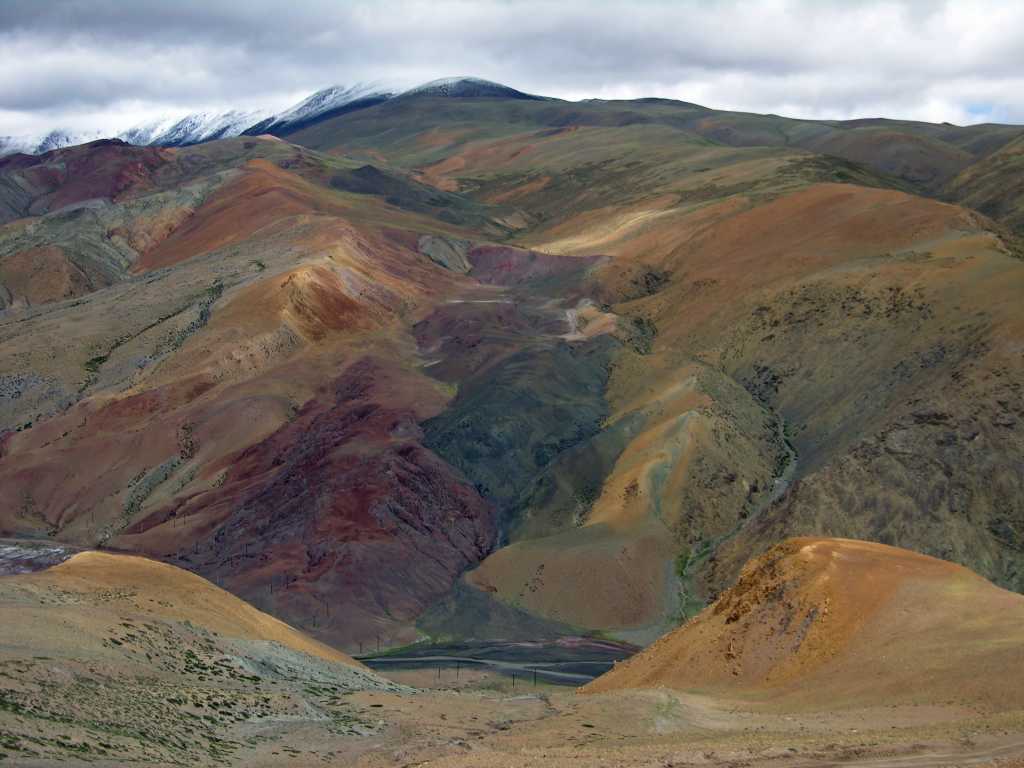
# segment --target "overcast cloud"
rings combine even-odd
[[[571,0],[548,2],[360,1],[183,0],[160,2],[101,0],[0,0],[0,135],[27,135],[58,127],[117,131],[146,119],[204,109],[283,108],[325,85],[375,82],[402,88],[447,75],[476,75],[536,93],[567,98],[664,96],[722,108],[821,118],[882,116],[962,123],[991,121],[1024,122],[1024,2],[902,0],[850,2],[780,0],[618,3]]]

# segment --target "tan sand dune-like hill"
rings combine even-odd
[[[276,643],[303,654],[361,669],[366,669],[349,656],[313,639],[190,572],[146,558],[86,550],[44,572],[8,578],[0,597],[0,621],[5,626],[4,645],[17,645],[22,634],[26,643],[37,642],[43,636],[56,647],[66,643],[84,653],[89,651],[88,639],[94,632],[98,641],[106,627],[129,615],[141,619],[190,624],[208,633],[244,640]],[[32,607],[18,599],[19,595],[34,597]]]
[[[694,619],[584,688],[587,693],[660,686],[754,699],[796,710],[813,706],[865,706],[882,702],[963,704],[991,710],[1012,710],[1024,707],[1024,597],[998,588],[966,568],[920,554],[880,544],[844,539],[798,538],[781,543],[747,564],[738,583]]]

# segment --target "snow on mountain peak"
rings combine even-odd
[[[294,106],[276,116],[280,122],[295,122],[308,119],[361,99],[376,96],[387,96],[391,93],[375,86],[358,83],[352,86],[344,86],[334,85],[316,92]]]
[[[0,156],[16,153],[35,154],[42,154],[53,150],[84,143],[107,137],[102,131],[93,131],[85,132],[68,129],[55,129],[42,136],[6,136],[0,137]]]
[[[405,91],[401,96],[434,96],[458,98],[488,97],[492,98],[497,97],[536,100],[543,98],[522,92],[499,83],[480,78],[464,76],[437,79]]]
[[[0,156],[17,152],[40,154],[51,150],[98,139],[115,137],[138,146],[184,146],[222,138],[228,138],[242,135],[293,130],[334,110],[363,101],[368,105],[392,97],[394,93],[372,84],[356,84],[352,86],[334,85],[318,91],[283,111],[253,110],[202,111],[183,116],[177,115],[161,117],[118,132],[54,130],[44,136],[0,136]]]
[[[168,146],[182,146],[199,143],[219,138],[227,138],[241,135],[247,128],[268,116],[268,112],[260,110],[252,111],[231,110],[224,112],[215,112],[211,111],[194,113],[176,120],[160,120],[130,129],[120,134],[120,138],[134,144]]]

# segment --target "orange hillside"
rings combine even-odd
[[[1024,596],[1004,591],[963,567],[898,548],[855,540],[802,538],[781,543],[747,564],[737,584],[691,621],[584,688],[587,693],[661,686],[735,696],[796,709],[818,706],[857,706],[881,702],[954,703],[977,706],[987,710],[1024,709]]]

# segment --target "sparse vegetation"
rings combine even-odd
[[[108,359],[110,355],[100,355],[87,360],[84,367],[86,371],[91,374],[97,374],[100,368]]]

